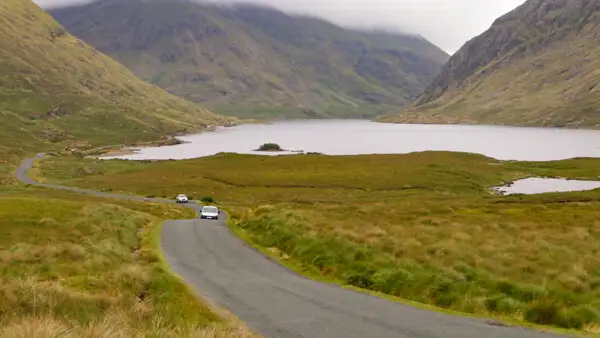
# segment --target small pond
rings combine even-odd
[[[495,191],[504,195],[521,194],[537,194],[555,192],[563,192],[586,191],[600,188],[600,181],[594,181],[572,180],[557,178],[528,178],[526,179],[518,180],[509,185],[500,187],[494,187]]]

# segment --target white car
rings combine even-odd
[[[179,203],[188,203],[188,197],[186,195],[182,194],[181,194],[176,197],[176,202]]]
[[[217,207],[213,206],[204,206],[201,211],[200,216],[201,219],[213,219],[218,220],[220,211]]]

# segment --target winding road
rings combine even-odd
[[[370,295],[311,280],[299,275],[264,256],[233,235],[222,220],[216,221],[195,219],[189,220],[167,221],[163,228],[161,243],[166,259],[176,273],[208,299],[227,309],[247,324],[250,328],[266,337],[356,338],[360,337],[389,338],[538,338],[560,336],[516,327],[492,325],[486,320],[445,314],[424,310]],[[33,158],[26,159],[16,171],[17,178],[26,184],[90,194],[103,197],[170,203],[176,203],[170,200],[115,194],[59,185],[36,182],[26,175],[34,163],[45,155],[39,154]],[[198,210],[200,205],[189,204],[188,207]]]

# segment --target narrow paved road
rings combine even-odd
[[[208,299],[229,310],[253,329],[266,337],[361,338],[365,337],[384,338],[537,338],[559,336],[519,328],[490,325],[484,320],[449,315],[428,311],[308,279],[297,274],[262,255],[231,234],[223,221],[196,220],[166,221],[162,236],[162,248],[169,263],[176,272]],[[144,200],[143,197],[129,196],[36,182],[26,176],[36,159],[41,158],[41,154],[33,158],[25,160],[16,172],[18,179],[28,184],[91,194],[105,197]],[[149,199],[156,202],[175,203],[171,200]],[[189,204],[191,208],[196,209],[200,207]]]

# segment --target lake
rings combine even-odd
[[[274,155],[278,155],[283,153],[266,153],[252,151],[265,143],[276,143],[285,149],[336,155],[407,153],[430,150],[442,150],[478,153],[501,160],[521,160],[542,161],[557,160],[578,157],[600,157],[600,131],[592,130],[572,130],[553,128],[530,128],[495,126],[385,124],[362,120],[294,120],[277,122],[270,124],[253,124],[217,129],[216,131],[178,137],[187,143],[171,146],[148,148],[142,148],[134,154],[104,158],[117,158],[137,160],[148,159],[184,159],[208,156],[221,152],[229,152]]]

